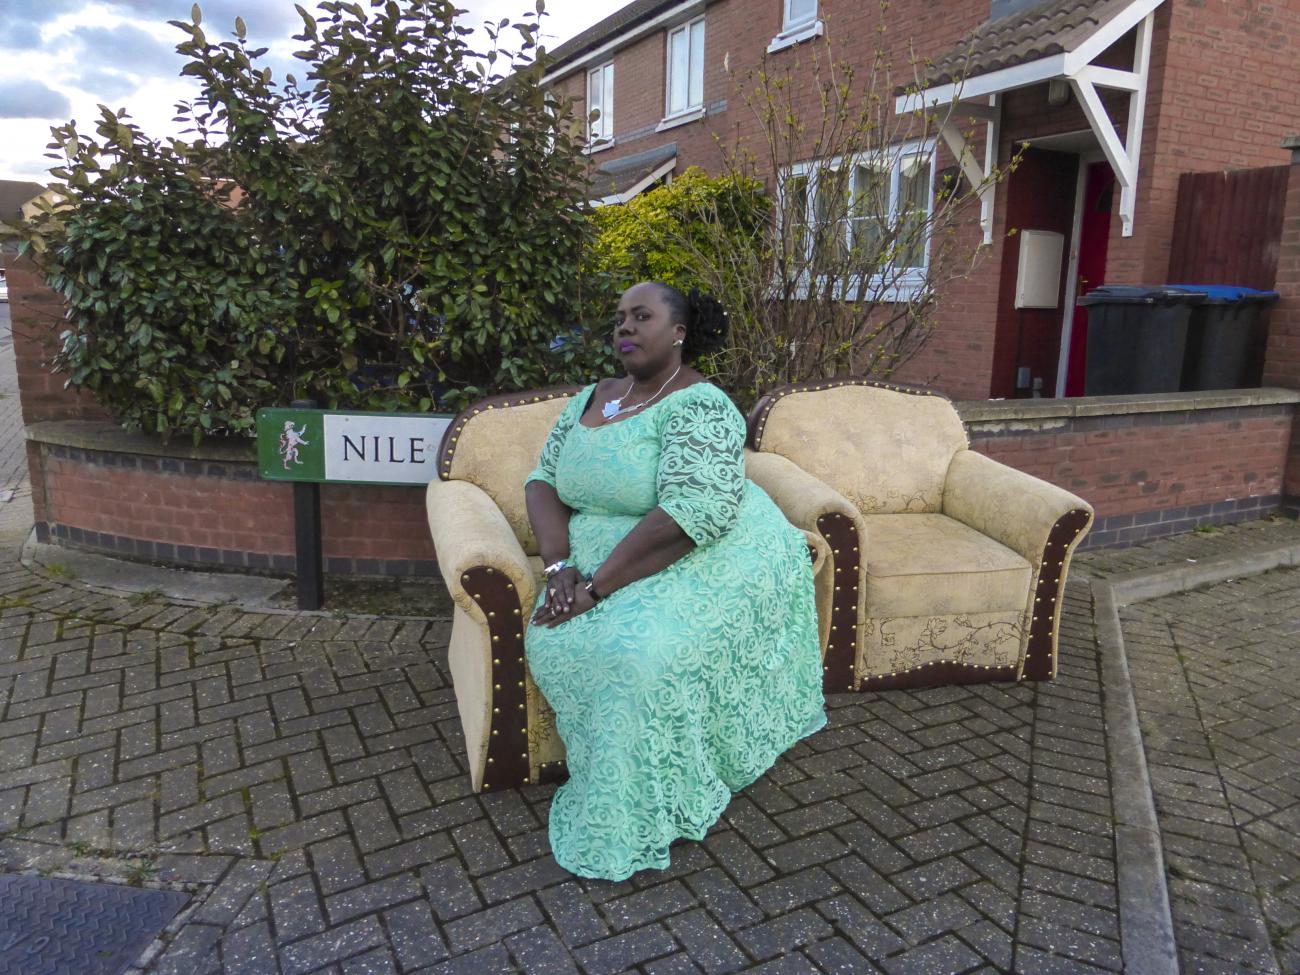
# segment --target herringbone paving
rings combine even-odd
[[[1120,971],[1121,963],[1110,781],[1090,592],[1082,571],[1068,589],[1062,626],[1060,674],[1054,682],[831,697],[829,728],[793,749],[736,800],[703,843],[676,845],[671,869],[616,884],[573,879],[550,858],[544,827],[552,786],[477,796],[470,792],[446,660],[447,622],[267,613],[108,594],[22,567],[16,550],[32,521],[20,450],[9,449],[5,482],[19,487],[13,502],[0,505],[0,868],[170,887],[192,894],[192,905],[138,964],[151,975],[426,972],[887,973]],[[1167,599],[1126,612],[1185,970],[1269,970],[1296,971],[1296,808],[1294,661],[1296,574],[1278,573],[1255,582]],[[1263,522],[1079,558],[1079,569],[1098,576],[1224,554],[1296,537],[1295,526]]]
[[[1106,758],[1087,587],[1073,587],[1067,606],[1061,676],[1052,684],[990,685],[830,698],[828,729],[797,746],[734,802],[703,843],[675,846],[672,868],[617,884],[573,879],[549,855],[545,826],[551,786],[478,796],[471,794],[445,657],[448,623],[257,613],[114,598],[11,566],[0,574],[0,826],[8,869],[66,869],[72,857],[129,863],[140,879],[194,890],[203,902],[148,967],[149,972],[618,972],[885,972],[1117,970],[1120,966]]]
[[[1173,919],[1183,971],[1300,973],[1300,763],[1300,601],[1300,569],[1284,569],[1137,605],[1123,611],[1124,630],[1164,846]]]

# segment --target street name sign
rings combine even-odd
[[[455,417],[448,414],[365,413],[293,408],[270,408],[257,411],[257,444],[259,472],[262,479],[314,483],[346,483],[392,485],[425,485],[436,476],[437,451],[444,432]]]

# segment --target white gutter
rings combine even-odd
[[[544,75],[541,81],[542,85],[551,84],[594,62],[602,62],[616,50],[664,27],[678,19],[694,15],[705,8],[709,0],[685,0],[625,33],[617,34],[600,46],[555,70]]]

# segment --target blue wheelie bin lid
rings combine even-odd
[[[1258,303],[1274,303],[1280,298],[1279,292],[1239,286],[1219,285],[1166,285],[1171,290],[1200,293],[1205,296],[1203,300],[1206,304]]]
[[[1204,291],[1188,289],[1184,290],[1162,285],[1102,285],[1090,291],[1079,299],[1078,304],[1085,306],[1111,304],[1142,304],[1146,305],[1190,303],[1204,300],[1205,295]]]

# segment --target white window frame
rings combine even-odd
[[[825,31],[824,21],[820,17],[820,0],[814,6],[812,15],[792,22],[792,12],[793,0],[783,0],[782,29],[767,47],[767,53],[771,54],[802,42],[822,35]]]
[[[797,21],[793,20],[793,9],[795,0],[784,0],[783,7],[783,19],[782,34],[788,34],[810,26],[818,20],[818,14],[819,2],[814,2],[811,14]]]
[[[599,111],[601,116],[593,123],[588,122],[587,138],[588,142],[588,152],[596,152],[614,145],[614,62],[611,60],[589,70],[586,75],[587,83],[585,96],[588,119],[593,111]],[[601,104],[597,106],[593,105],[593,79],[600,76],[601,94]]]
[[[686,115],[695,118],[703,116],[704,57],[707,41],[704,15],[667,30],[665,49],[664,122],[684,120]],[[686,104],[674,111],[672,104],[673,63],[673,40],[676,35],[686,35],[687,54]],[[701,26],[699,61],[698,100],[692,98],[692,52],[692,29],[697,25]]]
[[[920,156],[929,159],[929,169],[925,216],[928,224],[934,213],[937,164],[936,139],[906,143],[888,148],[879,162],[888,162],[890,168],[889,183],[889,220],[898,220],[903,164]],[[852,280],[844,282],[842,289],[846,296],[864,290],[870,294],[880,290],[887,280],[894,282],[879,295],[883,301],[907,301],[916,296],[926,283],[930,260],[931,238],[928,231],[921,249],[921,263],[913,267],[890,270],[864,286],[862,281]],[[818,219],[817,200],[819,178],[822,174],[860,165],[870,167],[874,159],[869,156],[853,156],[801,163],[789,168],[780,183],[780,193],[784,194],[790,178],[802,176],[807,180],[804,220],[806,225],[815,227]],[[851,246],[853,216],[847,211],[837,222],[843,225],[846,246]],[[779,218],[786,213],[785,199],[781,199],[778,214]],[[816,234],[808,234],[806,245],[811,251]],[[809,282],[804,282],[800,290],[806,297]],[[805,260],[811,259],[811,252],[799,256]]]

